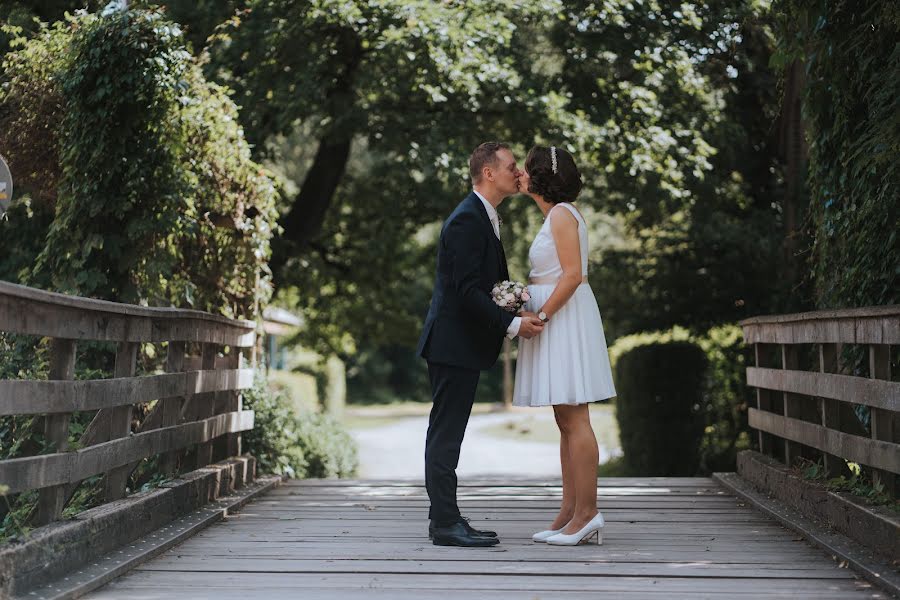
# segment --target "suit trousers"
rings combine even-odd
[[[426,438],[425,453],[425,482],[430,502],[429,517],[439,526],[446,526],[459,521],[460,515],[457,499],[457,484],[456,469],[458,465],[462,443],[473,404],[480,371],[429,362],[428,366],[433,402]]]

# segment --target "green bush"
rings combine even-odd
[[[700,409],[704,426],[704,433],[700,448],[700,474],[736,470],[736,453],[750,447],[750,432],[747,408],[753,391],[746,384],[746,369],[752,348],[744,344],[741,328],[735,325],[724,325],[711,329],[694,341],[705,351],[708,364],[704,380],[703,396]]]
[[[779,19],[778,47],[772,61],[775,67],[785,67],[799,60],[806,78],[802,91],[802,111],[809,148],[808,188],[809,192],[809,225],[815,235],[809,258],[817,305],[820,309],[894,304],[898,302],[897,267],[900,262],[900,246],[897,242],[900,133],[897,104],[900,93],[900,53],[896,47],[900,31],[900,5],[895,2],[808,2],[801,0],[779,0],[772,6]]]
[[[678,341],[694,343],[704,351],[708,365],[704,372],[702,394],[699,406],[699,417],[703,427],[703,436],[699,443],[699,464],[697,474],[706,474],[716,471],[730,471],[735,469],[737,452],[750,447],[750,430],[747,419],[747,408],[751,392],[746,383],[746,367],[750,349],[743,343],[742,330],[736,325],[724,325],[713,328],[702,334],[696,334],[677,326],[669,330],[658,332],[647,332],[621,337],[609,349],[612,366],[616,368],[619,358],[637,347]]]
[[[268,260],[276,213],[277,190],[272,177],[253,160],[238,119],[238,110],[224,88],[204,79],[199,62],[186,50],[180,26],[166,20],[160,11],[135,9],[75,14],[53,25],[41,25],[30,39],[16,39],[13,51],[4,56],[0,102],[0,144],[17,178],[17,195],[8,220],[0,220],[0,274],[17,282],[64,292],[130,303],[196,308],[232,317],[255,318],[256,308],[270,296]]]
[[[696,474],[700,459],[699,447],[703,432],[702,417],[699,413],[702,400],[704,377],[708,362],[702,349],[694,343],[683,340],[637,346],[619,357],[616,366],[616,377],[618,392],[616,411],[625,463],[630,471],[642,475],[665,476],[682,476]]]
[[[242,434],[243,451],[256,457],[261,472],[285,475],[292,478],[335,477],[348,477],[354,475],[358,466],[358,454],[355,442],[336,420],[327,415],[309,412],[297,414],[292,411],[290,402],[283,392],[275,392],[270,389],[264,376],[258,375],[252,388],[244,393],[244,409],[255,410],[255,425],[253,430]]]
[[[0,220],[0,278],[45,289],[138,304],[189,307],[233,317],[256,318],[259,306],[270,297],[269,242],[275,226],[277,189],[272,176],[251,158],[235,105],[225,88],[205,79],[199,61],[187,51],[180,28],[155,9],[109,9],[96,13],[79,11],[52,25],[37,24],[27,38],[17,37],[3,58],[0,91],[0,146],[16,178],[16,195],[7,215]],[[47,340],[0,333],[0,379],[47,379]],[[40,416],[0,417],[0,460],[46,452]],[[104,342],[79,342],[75,379],[95,379],[112,376],[114,347]],[[35,493],[7,496],[0,504],[0,538],[22,529],[34,504]],[[67,515],[100,502],[96,477],[84,482],[67,508]],[[144,460],[132,476],[131,489],[159,481],[155,458]],[[143,344],[137,373],[155,372],[164,357],[153,344]],[[94,412],[74,413],[69,427],[70,447],[74,448]],[[3,35],[19,35],[24,30],[6,27]],[[135,418],[146,416],[137,408]]]

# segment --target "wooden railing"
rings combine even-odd
[[[240,432],[253,429],[254,412],[242,410],[240,390],[252,386],[253,370],[244,366],[255,344],[255,322],[233,320],[199,311],[146,307],[68,296],[0,281],[0,332],[50,338],[49,380],[0,380],[0,415],[42,415],[42,431],[47,444],[44,453],[0,461],[0,484],[8,487],[8,495],[39,489],[38,503],[32,522],[39,525],[58,519],[80,481],[103,473],[106,501],[124,497],[129,476],[140,461],[160,454],[159,469],[172,474],[180,462],[182,470],[200,467],[241,453]],[[114,378],[74,381],[76,345],[85,340],[116,342]],[[142,343],[167,343],[166,372],[136,376],[137,357]],[[97,411],[74,448],[68,448],[71,415],[81,411]],[[133,406],[154,401],[155,405],[133,430]],[[193,348],[197,356],[188,356]]]
[[[875,482],[882,483],[888,493],[897,498],[897,476],[900,472],[900,382],[892,381],[891,371],[892,351],[900,342],[900,306],[826,311],[752,318],[741,322],[746,343],[754,345],[756,365],[747,369],[747,384],[757,388],[757,406],[749,408],[749,425],[758,431],[760,451],[791,466],[799,456],[822,461],[826,470],[832,477],[845,473],[847,460],[871,468]]]

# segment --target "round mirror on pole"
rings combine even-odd
[[[1,154],[0,156],[0,216],[4,216],[8,208],[12,197],[13,189],[13,182],[11,173],[5,160]]]

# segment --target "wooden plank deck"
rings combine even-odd
[[[169,551],[86,597],[91,599],[234,598],[371,599],[510,599],[667,598],[805,598],[826,599],[889,598],[787,529],[762,516],[709,478],[622,478],[601,480],[599,503],[606,519],[603,546],[553,547],[531,542],[531,533],[544,528],[555,514],[561,492],[558,483],[500,477],[493,481],[463,481],[460,487],[460,507],[475,525],[498,530],[502,543],[487,549],[435,547],[427,538],[427,497],[420,481],[293,480]]]

